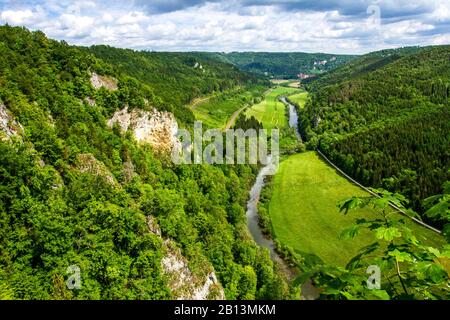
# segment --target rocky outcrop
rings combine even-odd
[[[180,249],[176,247],[171,239],[165,239],[163,243],[166,253],[161,262],[163,271],[168,279],[168,285],[175,299],[182,300],[221,300],[225,299],[223,289],[217,279],[214,271],[210,271],[205,278],[200,278],[194,275],[189,268],[187,260],[183,256]],[[162,238],[160,229],[154,218],[148,215],[147,221],[149,230],[156,235]]]
[[[105,165],[104,163],[98,160],[92,154],[89,153],[85,154],[81,154],[77,155],[75,162],[75,169],[83,173],[88,173],[100,176],[106,179],[106,181],[112,185],[117,186],[118,184],[113,175]]]
[[[96,105],[96,101],[94,99],[90,97],[86,97],[84,100],[88,105],[92,107]]]
[[[15,121],[13,117],[9,111],[4,104],[0,103],[0,140],[11,140],[12,137],[16,136],[20,136],[20,133],[23,132],[23,127],[16,121]]]
[[[107,89],[107,90],[114,91],[118,89],[118,83],[117,79],[111,77],[99,75],[97,73],[93,72],[92,71],[90,80],[92,85],[95,89],[99,89],[103,87]]]
[[[111,128],[116,122],[124,133],[125,132],[131,129],[137,141],[141,143],[147,143],[153,146],[154,149],[158,151],[169,152],[175,147],[179,147],[180,143],[176,136],[178,129],[178,125],[174,116],[170,112],[159,111],[155,109],[151,111],[145,111],[134,109],[130,111],[128,107],[126,107],[121,110],[116,112],[110,120],[108,120],[108,124]]]

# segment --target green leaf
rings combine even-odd
[[[401,237],[402,234],[401,233],[399,229],[395,227],[381,227],[375,230],[376,236],[379,239],[383,239],[387,241],[392,241],[394,238]]]
[[[439,283],[446,280],[448,277],[447,272],[439,265],[435,263],[431,262],[420,262],[416,265],[416,269],[418,273],[418,277],[421,278],[427,279],[433,282],[434,283]]]
[[[374,206],[377,208],[383,209],[388,207],[389,205],[389,199],[385,198],[376,198],[378,199],[374,199],[373,202]]]
[[[444,191],[446,194],[450,194],[450,181],[446,181],[445,183],[444,181],[443,187]],[[448,172],[450,173],[450,169]]]
[[[413,260],[413,259],[412,255],[406,252],[398,251],[400,250],[396,249],[394,250],[389,252],[388,255],[396,258],[398,262],[405,262],[403,261],[412,262]]]
[[[358,299],[349,293],[344,291],[343,290],[342,295],[346,298],[348,299],[346,300],[358,300]]]
[[[355,238],[356,235],[358,235],[360,227],[356,225],[354,225],[349,228],[344,230],[340,235],[340,239],[351,239]]]
[[[450,244],[450,223],[446,224],[445,224],[442,230],[442,233],[445,238],[446,238],[447,242],[449,242]]]
[[[360,207],[364,202],[363,200],[357,197],[351,197],[353,198],[342,201],[338,204],[338,208],[340,209],[340,213],[341,212],[345,210],[344,214],[347,214],[349,210],[351,210]]]
[[[436,218],[438,217],[450,220],[450,213],[449,208],[450,210],[450,205],[449,201],[445,201],[445,199],[443,199],[440,201],[425,212],[425,216],[426,215],[431,218]]]
[[[375,290],[371,290],[371,294],[377,297],[382,300],[390,300],[390,297],[388,293],[384,290],[377,290],[373,289]]]
[[[434,255],[439,258],[440,257],[442,256],[439,250],[435,248],[431,247],[427,247],[427,250]]]

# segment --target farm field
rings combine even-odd
[[[211,128],[224,129],[228,121],[236,111],[247,105],[249,106],[253,103],[255,99],[262,96],[265,89],[263,86],[255,86],[250,88],[241,89],[237,91],[226,92],[211,98],[198,105],[192,110],[197,121],[202,121],[204,126]]]
[[[351,226],[356,218],[374,216],[375,212],[370,209],[359,209],[350,213],[346,216],[339,212],[336,204],[340,201],[355,196],[366,196],[366,192],[348,181],[327,164],[313,151],[292,156],[281,163],[274,181],[274,188],[269,211],[276,238],[282,243],[291,247],[302,254],[318,256],[324,262],[343,266],[364,246],[373,243],[375,239],[372,234],[362,233],[354,239],[339,239],[340,234],[343,230]],[[412,228],[418,238],[422,239],[426,238],[432,244],[440,243],[441,239],[437,234],[410,221]]]
[[[302,92],[297,94],[291,95],[289,97],[289,101],[290,101],[297,105],[301,108],[303,108],[307,102],[308,94],[307,92]]]
[[[245,112],[247,118],[253,116],[262,123],[265,129],[282,128],[287,126],[288,124],[285,112],[285,106],[282,102],[278,101],[278,97],[282,95],[289,95],[300,92],[299,89],[292,88],[286,87],[277,87],[267,93],[265,99],[261,103],[254,105]]]

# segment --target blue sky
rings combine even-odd
[[[231,0],[227,1],[211,0],[136,0],[132,1],[118,0],[73,1],[61,0],[0,0],[0,24],[5,24],[25,26],[33,30],[41,30],[51,37],[79,45],[106,44],[118,47],[164,51],[296,51],[342,53],[363,53],[385,48],[415,45],[450,44],[450,0],[262,0]]]

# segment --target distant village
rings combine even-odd
[[[314,65],[313,70],[316,71],[320,66],[324,66],[330,62],[333,62],[337,60],[337,58],[335,57],[333,57],[329,60],[322,60],[314,61]],[[316,74],[310,74],[304,73],[300,73],[296,76],[301,80],[304,80],[315,77],[318,75]]]

